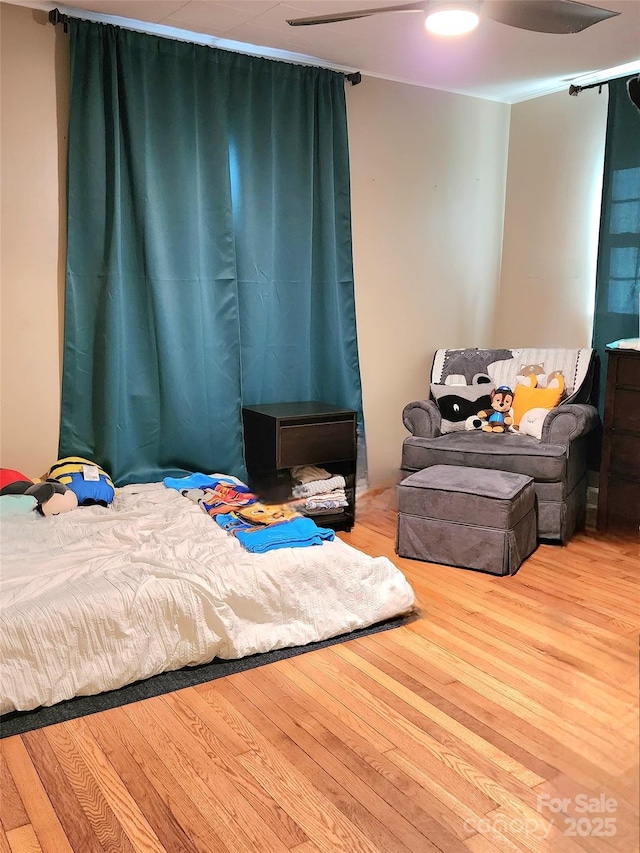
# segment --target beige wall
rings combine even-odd
[[[512,106],[501,286],[494,338],[495,346],[568,347],[590,346],[594,303],[595,273],[607,108],[606,86],[600,96],[597,89],[588,90],[573,98],[564,91]]]
[[[407,434],[400,417],[405,403],[428,395],[430,364],[435,348],[490,345],[496,296],[499,282],[510,108],[506,105],[367,77],[359,86],[347,88],[352,190],[353,243],[358,331],[370,485],[382,485],[398,475],[402,440]]]
[[[67,87],[58,85],[58,77],[67,78],[65,50],[57,49],[57,31],[47,23],[44,13],[4,4],[0,8],[0,51],[1,97],[0,178],[1,182],[0,237],[1,316],[0,341],[1,414],[0,425],[0,466],[16,468],[32,478],[41,475],[56,459],[59,427],[61,311],[64,237],[61,205],[64,199],[64,138],[58,135],[58,127],[66,127]]]

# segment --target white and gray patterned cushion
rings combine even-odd
[[[591,349],[534,348],[513,349],[513,358],[506,360],[498,360],[488,365],[487,371],[497,386],[506,385],[515,389],[516,377],[523,365],[539,364],[544,366],[544,370],[547,375],[558,371],[562,372],[565,379],[565,396],[562,402],[570,402],[580,389],[587,375],[592,353]]]
[[[437,352],[442,353],[442,364],[438,377],[433,376],[432,381],[438,383],[444,383],[447,378],[452,375],[463,376],[467,385],[472,385],[474,376],[488,373],[487,366],[501,359],[507,359],[512,357],[511,349],[490,349],[468,348],[464,349],[441,350]]]

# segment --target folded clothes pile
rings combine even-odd
[[[236,538],[249,551],[260,554],[274,549],[320,545],[324,541],[332,541],[335,535],[333,530],[318,527],[312,519],[306,518],[291,504],[263,504],[245,483],[232,476],[219,474],[207,475],[197,473],[185,478],[165,478],[164,483],[168,488],[172,488],[199,505],[225,531]]]
[[[345,489],[346,485],[345,478],[341,475],[333,475],[324,469],[313,466],[301,466],[291,469],[291,475],[296,484],[292,491],[292,496],[296,501],[297,510],[307,515],[313,515],[330,514],[343,511],[348,505]]]

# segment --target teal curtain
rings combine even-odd
[[[349,177],[344,78],[335,72],[267,60],[143,34],[107,25],[71,20],[71,90],[68,169],[68,241],[60,456],[76,454],[94,459],[111,472],[117,484],[152,480],[193,470],[224,471],[244,477],[241,405],[316,399],[356,409],[362,417],[352,269]]]
[[[609,95],[600,232],[597,268],[593,345],[599,352],[604,374],[607,362],[605,351],[606,344],[625,338],[637,338],[639,333],[640,261],[640,111],[629,97],[626,78],[609,82]],[[603,375],[600,385],[600,412],[604,411],[605,382]]]

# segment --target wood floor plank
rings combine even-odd
[[[615,836],[618,843],[622,844],[625,838],[629,838],[629,851],[634,849],[634,838],[637,842],[638,816],[624,809],[616,796],[617,792],[601,788],[589,789],[562,773],[554,779],[537,787],[535,792],[538,799],[538,807],[541,813],[556,820],[559,825],[566,829],[570,828],[565,817],[577,819],[584,813],[591,818],[593,814],[583,811],[585,802],[593,803],[602,802],[603,796],[610,811],[596,812],[602,817],[610,817],[615,827]],[[580,843],[585,849],[594,853],[600,853],[603,842],[601,837],[585,835],[580,837]],[[549,803],[564,800],[566,804],[561,812],[551,810]]]
[[[586,694],[591,698],[594,707],[604,712],[615,713],[625,710],[629,698],[612,694],[595,674],[584,670],[581,666],[566,659],[544,653],[530,643],[528,639],[512,628],[508,629],[502,628],[493,622],[487,631],[486,617],[475,614],[455,615],[441,613],[430,615],[430,621],[442,627],[452,636],[460,637],[495,658],[506,660],[523,670],[533,672],[543,683],[548,682],[552,686],[565,691],[579,689],[579,695]]]
[[[135,853],[133,845],[125,832],[118,815],[114,812],[102,787],[96,780],[84,757],[77,748],[68,728],[69,724],[64,723],[45,729],[45,734],[58,761],[59,765],[97,836],[102,850],[112,853]]]
[[[357,525],[339,538],[371,554],[390,557],[405,574],[417,594],[414,615],[402,627],[352,640],[184,690],[5,740],[1,745],[0,853],[377,853],[634,853],[640,849],[638,826],[640,730],[638,652],[640,625],[640,547],[638,540],[583,531],[564,546],[540,545],[515,576],[502,578],[395,556],[396,502],[394,488],[359,497]],[[591,831],[567,833],[584,797],[614,800],[614,836],[601,837]],[[548,802],[565,800],[562,812],[552,811]]]
[[[239,764],[233,761],[233,756],[246,751],[244,747],[230,753],[217,737],[222,720],[209,703],[193,690],[189,689],[163,697],[182,721],[192,732],[197,742],[192,745],[196,748],[202,748],[201,740],[207,745],[210,758],[228,775],[237,790],[236,797],[246,799],[253,809],[287,848],[299,846],[307,840],[303,831],[278,804],[274,799],[257,784],[251,775],[243,771]],[[212,737],[212,730],[201,725],[202,720],[211,723],[215,720],[216,737]]]
[[[42,853],[42,849],[35,834],[33,827],[29,824],[7,831],[6,837],[10,847],[11,853]]]
[[[0,750],[0,789],[2,793],[0,800],[0,822],[5,832],[21,827],[29,823],[29,818],[11,772],[4,759],[4,755]]]
[[[525,583],[529,586],[534,586],[541,591],[553,590],[570,594],[578,594],[578,601],[581,594],[588,593],[583,599],[589,603],[589,608],[595,611],[603,603],[616,606],[616,617],[626,614],[629,619],[637,620],[640,615],[640,605],[635,598],[635,584],[630,578],[616,577],[611,565],[607,565],[607,571],[596,576],[591,572],[578,569],[571,570],[564,566],[560,573],[555,566],[542,557],[537,561],[536,573],[528,576]]]
[[[563,829],[552,816],[546,815],[534,808],[515,799],[509,799],[502,802],[499,808],[485,816],[487,821],[503,835],[532,853],[546,853],[551,850],[561,853],[582,853],[582,849],[578,840],[563,833]]]
[[[429,733],[364,688],[328,658],[309,655],[292,660],[293,665],[303,670],[326,689],[331,690],[352,710],[394,740],[397,747],[410,754],[417,755],[424,766],[443,782],[444,786],[476,813],[483,814],[496,807],[497,802],[477,783],[485,779],[450,746],[444,745]]]
[[[164,848],[123,781],[96,741],[84,720],[80,718],[66,723],[65,727],[79,753],[95,779],[101,792],[135,850],[142,849],[149,853],[164,853]]]
[[[482,792],[496,800],[500,807],[505,807],[516,804],[518,809],[530,814],[535,807],[536,798],[528,784],[514,774],[508,772],[506,768],[493,764],[484,756],[476,755],[475,763],[472,756],[456,742],[453,747],[456,753],[458,765]],[[394,710],[398,710],[397,703],[400,699],[394,696],[389,700]],[[412,722],[417,725],[419,721],[411,714]],[[354,678],[361,678],[365,676],[354,674]],[[443,740],[443,746],[447,746],[447,741]],[[473,766],[473,773],[468,769]]]
[[[238,817],[249,810],[245,803],[241,803],[242,808],[238,810],[235,798],[225,793],[222,775],[216,772],[207,773],[199,760],[197,770],[189,760],[200,756],[186,755],[181,746],[183,733],[178,730],[168,731],[161,696],[141,703],[136,703],[127,707],[127,714],[147,739],[159,749],[159,757],[187,794],[202,815],[209,815],[208,819],[225,848],[233,853],[252,853],[254,846],[250,837],[252,827]],[[220,798],[213,793],[217,783],[222,789]],[[277,842],[276,853],[280,853],[281,847]],[[205,772],[207,777],[202,779],[201,772]]]
[[[104,849],[101,844],[90,820],[57,758],[45,733],[45,728],[23,734],[21,738],[42,781],[45,791],[53,806],[71,846],[75,853],[103,853]]]
[[[468,834],[459,830],[459,819],[456,813],[424,787],[416,782],[412,777],[401,770],[390,760],[391,750],[386,750],[382,753],[372,749],[371,742],[357,733],[348,716],[346,723],[317,709],[308,709],[307,713],[323,724],[328,734],[334,736],[330,741],[334,749],[339,749],[343,745],[347,747],[360,759],[402,793],[440,825],[444,827],[456,838],[465,839]],[[293,687],[297,691],[292,695],[297,699],[301,697],[295,667],[265,668],[263,675],[278,686],[288,685],[288,691]]]
[[[499,653],[493,654],[488,653],[486,648],[478,647],[476,638],[466,636],[466,631],[460,630],[454,636],[449,625],[443,624],[438,619],[430,619],[429,624],[429,638],[443,646],[442,639],[457,657],[472,665],[475,669],[492,676],[511,686],[524,697],[528,697],[547,707],[564,706],[564,716],[568,724],[585,725],[591,717],[593,724],[600,723],[593,738],[596,746],[608,753],[611,745],[607,741],[607,735],[610,730],[611,714],[621,713],[626,710],[626,703],[613,699],[608,712],[598,707],[589,696],[584,698],[576,690],[571,697],[571,702],[567,702],[567,691],[551,672],[550,676],[539,678],[531,663],[525,668],[509,657]]]
[[[72,849],[52,803],[44,789],[40,778],[21,738],[16,736],[3,740],[0,744],[1,751],[25,806],[29,820],[34,829],[43,853],[73,853]]]
[[[290,848],[272,825],[270,813],[262,808],[255,808],[249,798],[258,804],[264,804],[264,798],[255,796],[258,786],[247,786],[244,775],[237,770],[239,763],[231,756],[225,756],[224,752],[214,745],[209,745],[198,730],[192,727],[190,719],[175,712],[179,708],[170,697],[161,697],[154,710],[154,718],[170,738],[171,742],[189,764],[194,772],[209,790],[209,796],[213,796],[224,804],[232,831],[235,825],[240,826],[247,840],[249,850],[264,846],[274,853],[285,853]]]
[[[174,695],[176,703],[180,703],[202,722],[203,728],[207,732],[206,737],[229,755],[236,755],[246,751],[247,747],[245,740],[236,734],[226,722],[223,715],[213,702],[205,700],[197,690],[189,688],[178,692]]]
[[[377,846],[351,822],[329,801],[320,796],[314,787],[306,785],[304,778],[291,773],[290,767],[283,763],[274,752],[268,758],[264,753],[248,752],[239,759],[261,784],[268,788],[276,787],[278,796],[319,849],[328,853],[383,853],[388,850],[400,850],[397,846]]]
[[[581,753],[566,746],[557,733],[547,727],[524,721],[518,716],[505,713],[501,704],[488,698],[479,690],[475,690],[462,684],[452,685],[453,698],[489,725],[498,723],[504,731],[533,751],[537,747],[540,755],[547,762],[573,778],[585,789],[591,790],[596,788],[620,791],[622,770],[615,775],[608,774]]]
[[[263,671],[251,679],[234,677],[234,686],[259,708],[265,706],[263,696],[269,698],[269,717],[320,766],[344,787],[400,841],[409,850],[419,853],[429,850],[435,851],[444,845],[453,853],[459,853],[462,849],[456,838],[372,768],[370,764],[362,760],[341,740],[337,738],[316,719],[308,715],[292,695],[270,680]]]
[[[633,665],[633,643],[626,637],[622,638],[618,645],[626,650],[626,659],[616,667],[616,672],[612,673],[594,665],[589,658],[585,659],[572,652],[573,643],[580,643],[573,635],[556,644],[549,641],[539,642],[520,625],[496,621],[490,613],[480,613],[465,615],[463,621],[449,614],[444,615],[441,610],[429,617],[455,623],[453,629],[455,634],[461,624],[467,632],[472,631],[481,645],[491,644],[492,638],[497,642],[502,641],[507,648],[518,650],[550,668],[559,669],[563,674],[560,678],[567,682],[568,687],[575,688],[576,681],[583,680],[590,696],[594,688],[600,693],[611,696],[612,702],[627,703],[632,694],[626,695],[619,680],[625,676]]]
[[[116,728],[108,723],[109,714],[96,714],[86,718],[86,724],[105,756],[110,762],[139,806],[167,853],[197,853],[197,848],[167,804],[162,798],[140,765],[136,762],[123,741],[116,733]]]
[[[440,804],[439,816],[441,821],[461,840],[465,841],[476,832],[475,825],[483,819],[485,813],[479,809],[470,807],[459,794],[458,790],[446,784],[442,777],[434,775],[424,764],[419,754],[412,753],[408,755],[401,749],[395,749],[388,752],[385,757],[405,776],[411,779]]]
[[[407,688],[399,681],[354,652],[346,645],[334,647],[333,653],[352,665],[398,698],[419,712],[476,752],[488,759],[526,785],[533,786],[542,782],[543,778],[500,749],[491,741],[482,737],[436,705]]]
[[[148,779],[166,807],[199,853],[228,853],[228,848],[218,836],[212,823],[210,813],[204,814],[198,809],[173,772],[160,757],[161,748],[147,738],[126,714],[120,713],[121,709],[117,709],[117,725],[113,726],[105,720],[106,714],[94,714],[88,722],[98,741],[108,750],[107,739],[115,735],[130,756],[130,760],[135,763]]]
[[[560,650],[554,655],[544,652],[531,643],[530,638],[519,632],[515,626],[501,626],[494,622],[487,623],[486,615],[466,614],[462,617],[441,611],[437,614],[432,614],[430,618],[452,634],[463,637],[488,654],[508,660],[525,672],[529,672],[565,690],[577,690],[588,695],[596,708],[611,714],[626,711],[631,697],[622,692],[612,691],[603,683],[601,675],[596,669],[584,668],[581,663]]]
[[[454,649],[447,649],[434,640],[431,625],[416,628],[426,642],[425,653],[436,657],[458,674],[459,681],[495,699],[499,704],[503,704],[517,716],[534,723],[537,726],[554,725],[563,742],[577,752],[581,752],[592,760],[594,764],[601,766],[610,774],[617,772],[618,766],[600,740],[586,728],[579,730],[579,724],[572,720],[567,720],[565,714],[570,715],[571,701],[569,696],[558,707],[546,706],[530,694],[524,694],[510,684],[464,660]]]
[[[512,757],[520,765],[535,774],[535,778],[546,779],[553,778],[557,773],[557,769],[544,761],[536,754],[527,751],[516,737],[510,740],[505,733],[487,725],[466,709],[451,701],[451,684],[444,688],[430,682],[419,681],[413,678],[413,674],[420,674],[403,661],[400,667],[386,645],[375,643],[362,644],[356,641],[355,645],[358,655],[377,667],[396,680],[401,682],[418,696],[426,699],[444,713],[486,741],[490,742],[499,748],[501,752]]]
[[[382,753],[394,747],[393,743],[374,728],[352,713],[333,696],[319,686],[303,672],[292,666],[287,659],[276,664],[269,672],[283,673],[289,682],[294,684],[298,688],[297,695],[298,701],[305,706],[307,712],[316,715],[320,714],[325,722],[328,719],[332,725],[343,728],[349,734],[357,735],[366,741],[374,751]]]
[[[271,787],[265,783],[264,770],[273,766],[273,782],[282,805],[303,829],[311,841],[323,849],[331,849],[331,844],[337,844],[336,851],[347,851],[350,838],[355,850],[372,848],[390,853],[406,853],[407,848],[393,837],[374,815],[368,812],[351,793],[313,760],[307,753],[268,718],[264,710],[258,708],[242,695],[229,678],[217,683],[206,693],[215,692],[218,700],[225,708],[229,718],[246,731],[250,726],[252,747],[239,758],[243,764],[268,791]],[[330,815],[330,821],[327,825],[328,837],[324,837],[319,824],[307,812],[307,806],[301,811],[297,801],[300,797],[323,813]],[[279,776],[288,774],[294,781],[283,788]],[[247,756],[254,757],[255,761],[243,761]]]
[[[468,849],[475,853],[521,853],[525,848],[519,844],[517,845],[495,828],[488,820],[482,823],[483,831],[471,837],[466,843]]]

